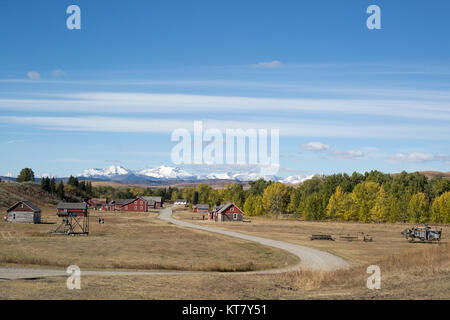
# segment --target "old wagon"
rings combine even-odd
[[[438,241],[438,243],[441,239],[442,229],[434,228],[426,225],[424,226],[415,226],[411,229],[405,229],[405,230],[401,232],[405,237],[405,238],[411,242],[414,242],[416,238],[423,242],[426,241]]]

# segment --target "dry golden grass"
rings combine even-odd
[[[82,276],[82,290],[66,290],[66,277],[0,282],[0,299],[450,299],[450,266],[448,236],[448,226],[443,226],[443,243],[408,243],[399,233],[409,225],[399,224],[372,224],[292,221],[293,220],[257,218],[248,223],[217,223],[199,220],[202,216],[184,211],[177,211],[175,215],[189,221],[310,246],[329,251],[349,259],[352,263],[350,269],[331,272],[305,271],[266,275],[235,274],[231,273],[139,276]],[[202,247],[211,239],[219,239],[215,235],[169,226],[155,218],[155,214],[128,214],[117,217],[113,214],[105,215],[106,225],[92,224],[97,245],[112,232],[115,236],[108,241],[116,244],[130,236],[136,244],[151,243],[170,249],[168,245],[181,238],[191,243],[201,238]],[[357,231],[374,236],[374,242],[320,241],[310,241],[309,236],[314,233],[330,233],[339,238],[339,234],[356,234]],[[381,270],[381,290],[369,290],[366,286],[367,279],[370,275],[366,273],[367,266],[377,264]],[[236,248],[236,259],[247,259],[256,262],[267,259],[262,254],[249,257],[250,252],[260,248],[249,248],[245,253]],[[113,254],[126,263],[131,263],[140,250],[124,255],[119,248]],[[169,254],[160,261],[175,261],[182,264],[186,260],[179,261]],[[28,232],[27,226],[17,226],[17,232]],[[193,260],[206,261],[201,253]],[[231,247],[235,245],[229,238],[223,237]],[[30,234],[31,239],[48,238]],[[150,229],[155,238],[146,234]],[[141,220],[148,221],[148,225],[143,226]],[[190,245],[187,249],[192,257],[192,249]],[[97,254],[89,248],[87,252]],[[183,257],[189,259],[188,255],[182,253]],[[215,254],[214,262],[219,258]]]
[[[383,258],[388,255],[403,252],[415,252],[430,243],[410,243],[400,234],[404,229],[412,226],[411,224],[395,223],[378,224],[374,223],[369,224],[348,222],[312,222],[281,218],[276,219],[261,217],[251,217],[249,222],[226,222],[202,221],[200,215],[186,210],[180,210],[174,213],[175,217],[199,224],[250,234],[312,247],[332,253],[346,259],[353,267]],[[311,241],[309,237],[313,234],[331,234],[337,241],[316,240]],[[441,225],[443,232],[441,243],[448,243],[450,229],[449,225]],[[358,236],[359,241],[350,241],[339,240],[340,235],[348,235]],[[362,242],[363,235],[369,235],[373,237],[373,242]]]
[[[157,212],[147,213],[133,213],[91,212],[90,236],[74,236],[54,235],[47,233],[56,228],[58,219],[55,213],[55,209],[50,207],[43,210],[43,219],[47,223],[38,225],[0,223],[0,265],[27,265],[51,267],[66,267],[74,263],[83,269],[122,269],[145,270],[181,270],[204,271],[243,271],[267,269],[292,265],[298,262],[297,258],[281,250],[269,248],[255,243],[199,231],[173,226],[157,218]],[[105,225],[98,224],[98,216],[105,218]],[[1,236],[5,231],[12,236],[9,240]]]
[[[0,299],[450,299],[450,274],[449,245],[435,245],[424,246],[414,253],[409,252],[387,257],[380,260],[370,262],[381,266],[381,290],[368,290],[365,283],[369,276],[366,272],[367,266],[357,266],[345,271],[325,272],[304,271],[273,275],[217,274],[158,276],[116,276],[112,277],[88,276],[82,277],[81,290],[66,290],[66,277],[0,282]]]

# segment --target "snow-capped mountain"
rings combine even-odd
[[[287,184],[294,184],[301,183],[307,180],[311,179],[316,175],[293,175],[295,176],[290,176],[281,180],[280,182]]]
[[[163,166],[165,165],[153,168],[148,168],[137,172],[134,174],[160,179],[181,179],[179,180],[188,179],[193,179],[197,177],[189,173],[178,167]]]
[[[242,182],[249,181],[254,181],[260,178],[264,178],[266,180],[278,181],[287,184],[293,184],[300,183],[308,179],[310,179],[315,175],[297,175],[284,178],[273,176],[262,175],[258,173],[237,173],[233,172],[213,173],[202,175],[194,175],[178,167],[163,166],[161,166],[134,171],[125,168],[121,166],[112,166],[102,169],[94,168],[85,170],[77,176],[82,178],[101,179],[109,180],[119,182],[125,182],[130,181],[137,182],[173,180],[198,181],[201,180],[229,180]]]
[[[85,170],[77,176],[82,177],[112,177],[124,175],[128,175],[132,173],[131,171],[121,166],[114,166],[114,165],[103,169],[93,168]]]
[[[42,174],[38,174],[37,173],[36,178],[58,178],[58,176],[50,173],[43,173]]]

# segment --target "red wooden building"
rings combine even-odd
[[[215,207],[214,208],[211,213],[210,213],[208,218],[217,221],[243,221],[244,212],[233,203],[228,203],[223,205]]]
[[[87,216],[88,212],[87,208],[88,208],[87,204],[85,203],[74,203],[60,202],[57,206],[57,215],[61,217],[68,216]]]
[[[102,207],[107,205],[108,204],[107,199],[89,199],[87,202],[89,206],[93,208],[98,210],[102,208]]]
[[[122,206],[131,202],[135,200],[133,199],[116,199],[118,200],[113,200],[109,203],[113,206],[113,210],[116,211],[122,211]]]
[[[123,204],[121,208],[121,211],[128,212],[147,212],[148,210],[148,203],[143,197],[139,197],[135,199]]]

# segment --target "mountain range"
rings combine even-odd
[[[94,180],[111,181],[123,183],[150,182],[167,181],[171,180],[182,181],[226,180],[244,182],[253,181],[263,177],[266,180],[278,181],[288,184],[300,183],[315,176],[313,175],[297,175],[284,178],[273,176],[265,176],[255,173],[235,173],[231,172],[217,173],[211,173],[203,175],[198,175],[192,174],[178,167],[162,166],[133,171],[120,166],[113,165],[103,169],[93,168],[85,170],[77,175],[78,178],[84,178]]]

